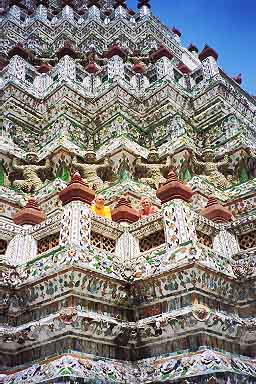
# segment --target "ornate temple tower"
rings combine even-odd
[[[207,45],[200,51],[193,43],[187,48],[182,45],[181,33],[162,24],[152,12],[149,0],[139,0],[137,11],[130,10],[125,0],[11,0],[0,9],[1,27],[4,32],[0,62],[1,113],[0,132],[0,384],[32,383],[157,384],[163,383],[218,384],[256,383],[256,329],[255,308],[256,274],[255,262],[256,232],[256,101],[241,88],[242,77],[231,78],[219,68],[217,51]]]

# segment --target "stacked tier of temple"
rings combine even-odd
[[[242,76],[230,77],[219,68],[217,51],[206,44],[200,51],[192,42],[187,49],[182,44],[182,34],[176,27],[169,28],[153,15],[150,0],[138,0],[138,10],[129,9],[126,0],[8,0],[0,10],[2,48],[0,58],[0,302],[0,384],[57,383],[128,384],[221,384],[256,383],[256,313],[255,300],[256,276],[256,100],[241,88]]]

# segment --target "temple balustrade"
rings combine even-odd
[[[66,82],[74,89],[80,93],[86,95],[97,96],[103,93],[106,89],[110,87],[113,81],[118,82],[125,88],[131,92],[138,90],[144,91],[151,86],[161,81],[169,82],[175,89],[179,89],[179,91],[186,92],[190,86],[190,76],[184,77],[183,73],[177,68],[175,68],[175,62],[166,58],[159,59],[156,63],[154,63],[149,66],[146,74],[136,73],[134,72],[131,64],[124,63],[118,56],[113,56],[119,59],[119,63],[115,63],[112,59],[108,60],[108,65],[98,69],[96,73],[88,73],[84,67],[68,55],[63,56],[54,67],[44,65],[49,68],[41,73],[25,59],[16,53],[10,60],[9,64],[2,69],[1,74],[1,87],[6,86],[10,81],[18,85],[22,83],[22,88],[33,95],[40,97],[53,92],[62,82]]]
[[[28,225],[15,225],[6,218],[0,218],[0,251],[1,259],[7,264],[17,266],[56,255],[56,263],[63,258],[70,261],[74,255],[74,262],[81,262],[87,264],[90,269],[99,268],[104,273],[104,263],[108,266],[108,270],[118,275],[123,263],[131,270],[135,277],[139,277],[143,275],[149,276],[158,270],[160,272],[185,263],[197,262],[231,276],[238,275],[242,265],[249,264],[253,269],[255,259],[256,237],[255,225],[256,219],[254,215],[228,223],[216,223],[203,217],[191,209],[190,205],[180,200],[175,200],[164,204],[158,212],[134,223],[126,226],[95,215],[90,210],[83,202],[73,201],[54,213],[43,222],[34,226]]]

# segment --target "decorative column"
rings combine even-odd
[[[151,55],[151,60],[155,63],[157,71],[157,75],[158,79],[161,79],[165,77],[173,79],[174,77],[173,65],[172,65],[171,61],[173,57],[173,55],[165,46],[161,44],[159,48],[154,52]]]
[[[181,32],[176,28],[174,27],[173,26],[172,31],[174,35],[175,40],[180,44],[181,38],[181,34],[182,36]]]
[[[127,263],[128,269],[130,265],[131,260],[138,256],[140,252],[139,245],[139,239],[138,239],[134,236],[127,230],[117,239],[116,246],[116,254],[118,255],[120,262]]]
[[[173,254],[173,258],[177,258],[175,251],[179,248],[187,246],[194,246],[194,244],[197,239],[193,212],[190,207],[189,202],[193,194],[191,188],[178,181],[175,172],[171,171],[165,184],[160,187],[157,191],[157,196],[163,203],[167,203],[164,208],[163,215],[165,228],[166,240],[169,254]],[[187,255],[182,255],[182,257],[187,256]]]
[[[66,56],[62,57],[58,64],[58,71],[60,78],[66,81],[74,81],[76,78],[76,67],[74,59],[68,55],[64,55]]]
[[[140,251],[139,248],[139,240],[136,238],[127,230],[119,237],[116,243],[116,249],[120,262],[125,263],[127,271],[129,268],[131,272],[133,270],[132,259],[137,257]],[[125,196],[121,196],[118,201],[117,205],[112,211],[112,220],[120,223],[127,226],[129,224],[135,222],[139,220],[139,215],[138,211],[133,208]]]
[[[100,19],[100,7],[99,0],[88,0],[88,5],[87,3],[88,9],[88,19]]]
[[[170,59],[166,57],[163,57],[157,61],[156,66],[158,80],[159,79],[165,78],[170,79],[174,79],[174,73],[173,66]]]
[[[14,223],[23,227],[21,233],[17,235],[12,239],[8,245],[6,253],[7,263],[14,265],[18,265],[27,262],[37,256],[37,242],[32,235],[28,234],[24,230],[29,229],[34,225],[39,224],[46,219],[45,215],[40,209],[34,198],[30,198],[28,202],[25,207],[15,214],[13,218]]]
[[[135,17],[136,14],[134,10],[130,9],[128,11],[129,21],[134,24],[136,22]]]
[[[60,78],[67,81],[71,81],[73,82],[76,78],[76,67],[75,60],[77,57],[77,53],[73,47],[71,45],[69,41],[65,41],[63,47],[58,50],[57,55],[59,62],[57,66],[58,68],[58,73]]]
[[[149,85],[149,81],[147,77],[144,75],[145,69],[143,65],[139,63],[135,63],[132,67],[133,72],[136,73],[132,77],[130,81],[131,86],[133,86],[139,94],[142,94]]]
[[[10,79],[12,79],[20,81],[25,81],[26,68],[28,55],[27,51],[23,48],[22,44],[19,43],[7,53],[10,58],[10,61],[8,67],[8,74]]]
[[[109,9],[108,9],[104,11],[105,18],[104,19],[104,24],[106,24],[106,25],[110,23],[111,19],[112,11]]]
[[[97,92],[102,83],[100,76],[98,74],[100,70],[100,69],[95,62],[88,64],[85,69],[87,71],[88,75],[88,76],[85,77],[82,84],[83,84],[88,95],[95,95]]]
[[[232,258],[232,256],[240,251],[240,248],[235,234],[232,233],[227,230],[223,229],[217,233],[213,240],[213,250],[217,253],[221,254],[228,258]]]
[[[125,17],[123,18],[127,17],[127,8],[126,1],[124,0],[116,0],[115,13],[115,17]]]
[[[43,65],[42,63],[38,69],[38,73],[39,71],[40,75],[36,76],[34,80],[33,84],[35,91],[39,93],[42,96],[47,89],[53,82],[53,80],[49,74],[47,73],[53,68],[48,64],[44,63]]]
[[[16,18],[14,19],[20,20],[21,11],[20,7],[16,5],[12,5],[9,10],[9,14],[10,16]]]
[[[110,59],[109,58],[107,66],[108,70],[108,78],[111,80],[120,79],[124,79],[124,65],[123,60],[119,55],[115,55]]]
[[[150,0],[139,0],[138,2],[138,6],[139,12],[141,17],[150,16],[151,14],[150,8],[151,8],[150,4]]]
[[[67,19],[71,21],[74,21],[74,12],[72,8],[68,5],[64,5],[66,6],[62,9],[62,17],[63,19]]]
[[[37,7],[36,12],[36,17],[42,20],[47,20],[47,8],[43,5],[41,4]]]
[[[64,210],[60,234],[60,245],[86,249],[90,243],[91,223],[91,215],[90,206],[95,197],[95,194],[81,177],[79,173],[77,172],[72,176],[71,183],[58,194],[64,206]]]
[[[224,229],[217,233],[213,240],[213,247],[214,251],[223,255],[228,258],[233,257],[231,256],[239,251],[239,246],[235,235],[231,233]],[[232,221],[234,218],[231,211],[230,211],[225,207],[220,204],[214,196],[209,196],[208,202],[205,208],[201,209],[201,214],[208,219],[218,223],[226,223]]]
[[[216,51],[211,48],[207,45],[206,44],[204,48],[202,51],[199,55],[199,58],[202,63],[202,67],[204,79],[207,80],[215,76],[215,75],[219,74],[219,71],[217,63],[218,55]]]

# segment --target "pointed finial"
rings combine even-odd
[[[199,55],[200,62],[201,61],[202,61],[209,57],[213,57],[217,62],[218,57],[218,53],[213,49],[207,45],[205,45],[204,49],[202,51]]]
[[[42,74],[48,73],[52,68],[52,66],[47,63],[43,63],[38,67],[37,71]]]
[[[192,199],[193,192],[190,186],[184,184],[178,180],[176,173],[172,168],[169,173],[166,181],[163,185],[159,187],[156,193],[157,197],[161,200],[162,203],[166,203],[168,201],[175,199],[180,199],[188,202]]]
[[[126,0],[115,0],[115,2],[114,7],[116,8],[120,6],[126,9],[127,7]]]
[[[116,207],[112,210],[112,220],[117,222],[126,223],[132,223],[138,221],[140,216],[138,211],[132,207],[126,196],[122,195],[118,200]]]
[[[112,45],[105,54],[105,57],[109,59],[110,59],[114,56],[116,56],[116,55],[120,57],[124,60],[125,60],[127,55],[124,49],[119,46],[119,45],[115,43],[115,44]]]
[[[242,75],[240,72],[238,75],[232,78],[237,84],[241,85],[242,83]]]
[[[206,206],[205,208],[201,209],[201,215],[212,221],[220,223],[224,223],[233,220],[233,215],[231,211],[227,208],[220,204],[216,198],[212,195],[210,195]]]
[[[93,6],[97,6],[95,7],[100,8],[100,1],[98,0],[88,0],[87,7],[90,8]]]
[[[70,181],[69,185],[75,183],[79,183],[87,187],[89,187],[89,186],[88,182],[84,179],[83,180],[79,172],[77,171],[76,171],[72,174],[71,179],[71,183]]]
[[[86,180],[82,179],[82,178],[78,171],[77,171],[72,175],[70,184],[60,192],[59,191],[59,196],[63,204],[64,205],[65,205],[73,201],[80,201],[86,203],[90,205],[93,200],[94,200],[95,196],[95,192],[91,189],[90,188]]]
[[[13,216],[13,220],[15,224],[20,225],[34,225],[39,224],[46,219],[46,215],[42,212],[38,205],[36,200],[32,197],[31,196],[28,200],[27,204],[19,211]]]
[[[71,58],[76,59],[77,57],[77,53],[72,46],[70,42],[66,40],[64,43],[64,46],[58,50],[57,55],[58,59],[60,59],[66,55],[70,56]]]
[[[173,27],[172,30],[173,33],[179,37],[181,37],[182,33],[175,27]]]
[[[138,3],[138,9],[139,9],[145,6],[149,8],[151,8],[150,1],[151,0],[139,0]]]
[[[191,53],[195,52],[198,53],[199,51],[197,47],[198,46],[193,45],[195,44],[190,43],[190,45],[188,47],[188,51],[193,52]]]
[[[27,49],[25,49],[21,43],[17,43],[16,46],[9,50],[8,55],[9,58],[11,58],[16,55],[20,56],[21,57],[25,60],[27,60],[29,56]]]

